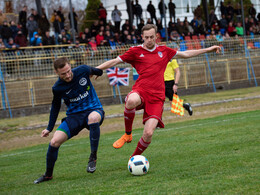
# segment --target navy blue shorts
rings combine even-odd
[[[78,134],[81,130],[85,128],[89,129],[88,122],[88,117],[91,112],[95,111],[99,113],[101,117],[100,126],[103,122],[105,113],[102,109],[98,109],[94,110],[88,110],[73,114],[69,115],[66,117],[62,119],[62,123],[61,124],[57,129],[57,130],[65,132],[67,134],[68,138],[69,139]]]

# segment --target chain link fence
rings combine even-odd
[[[8,107],[7,100],[11,108],[49,104],[51,103],[52,97],[51,87],[55,82],[58,79],[53,70],[53,63],[55,59],[64,56],[69,58],[72,68],[82,64],[86,64],[95,67],[106,61],[114,58],[126,52],[132,45],[126,45],[115,47],[106,46],[98,47],[96,51],[86,45],[60,45],[58,46],[32,47],[21,48],[18,50],[0,50],[0,77],[1,91],[0,96],[1,100],[0,109],[4,109]],[[179,83],[181,88],[190,88],[196,86],[202,86],[211,85],[215,83],[225,83],[229,84],[232,82],[260,78],[260,37],[248,37],[244,38],[240,37],[235,39],[231,38],[220,41],[209,39],[203,39],[181,40],[174,42],[163,43],[170,47],[181,51],[204,48],[214,45],[222,45],[222,50],[220,54],[211,53],[188,59],[178,59],[182,76]],[[108,76],[105,74],[97,80],[93,80],[93,84],[100,98],[113,96],[113,88],[109,84]],[[134,82],[131,70],[129,82],[129,86],[125,87],[121,87],[121,95],[126,95],[131,89]],[[122,63],[117,67],[131,67],[131,65]]]

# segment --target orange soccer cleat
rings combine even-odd
[[[129,143],[132,141],[132,134],[128,135],[125,133],[122,137],[113,143],[113,147],[117,149],[121,148],[126,142]]]

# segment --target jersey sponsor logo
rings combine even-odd
[[[163,56],[162,52],[158,52],[159,57],[162,58]]]
[[[142,54],[138,57],[144,57],[144,55]]]
[[[73,89],[71,89],[65,93],[68,95],[71,91]]]
[[[85,86],[87,83],[87,79],[83,77],[83,79],[82,77],[79,81],[79,83],[81,86]]]
[[[76,102],[81,100],[87,97],[89,93],[88,92],[87,90],[84,94],[79,94],[79,96],[75,98],[70,99],[70,102]]]

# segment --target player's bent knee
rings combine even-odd
[[[151,139],[153,135],[153,131],[148,131],[144,132],[144,135],[143,135],[145,139],[151,140],[149,139]]]
[[[60,145],[63,144],[56,139],[51,139],[50,144],[52,147],[60,147]]]

